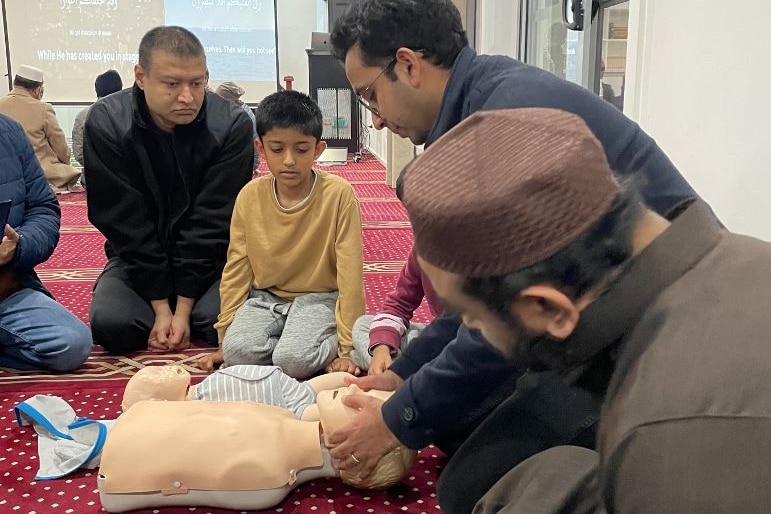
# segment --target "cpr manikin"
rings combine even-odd
[[[277,366],[237,365],[217,370],[197,385],[191,385],[191,376],[185,369],[177,365],[168,366],[149,366],[141,369],[130,379],[125,389],[121,407],[124,412],[133,404],[146,399],[175,401],[188,400],[221,401],[250,401],[287,408],[299,419],[315,421],[319,421],[319,414],[316,405],[316,396],[319,391],[345,387],[345,378],[354,378],[350,373],[338,372],[321,375],[304,382],[299,381],[283,373]]]
[[[111,512],[162,506],[206,506],[236,509],[263,509],[279,504],[294,487],[311,479],[340,476],[346,484],[365,489],[382,489],[398,483],[411,466],[416,452],[398,448],[382,457],[375,471],[363,480],[352,472],[340,473],[333,465],[323,434],[345,424],[355,411],[341,404],[344,395],[362,392],[355,386],[323,389],[341,383],[344,373],[324,375],[306,382],[319,403],[303,405],[298,418],[295,409],[250,401],[176,401],[195,398],[201,392],[221,390],[209,387],[221,379],[215,373],[196,387],[189,387],[190,378],[185,370],[177,366],[144,368],[127,386],[123,402],[124,411],[110,434],[103,451],[98,481],[101,500],[106,511]],[[229,384],[239,383],[241,387],[230,388],[237,400],[241,399],[262,380],[241,380],[233,383],[228,377]],[[264,370],[234,370],[238,376],[261,374]],[[282,404],[276,389],[272,389],[272,403]],[[382,399],[392,393],[371,392]],[[281,378],[272,370],[268,376]],[[261,368],[255,365],[240,368]],[[320,414],[320,421],[311,419]]]

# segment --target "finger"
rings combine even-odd
[[[342,403],[347,406],[356,409],[362,409],[373,406],[375,403],[379,402],[379,400],[371,396],[363,394],[350,394],[348,395],[344,395],[342,399]]]
[[[167,350],[167,349],[166,345],[157,340],[153,340],[148,342],[148,346],[153,349],[162,350]]]
[[[179,345],[182,341],[184,337],[185,333],[184,329],[181,329],[177,327],[172,323],[169,327],[168,335],[168,339],[169,345],[173,345],[175,346]]]
[[[357,474],[363,479],[365,479],[371,475],[375,468],[377,464],[378,460],[377,458],[371,458],[362,461],[360,465],[357,466],[356,470]]]
[[[379,389],[378,385],[379,383],[379,375],[368,375],[360,377],[348,380],[346,385],[356,385],[365,391],[372,389]]]
[[[212,354],[207,354],[198,359],[197,364],[200,368],[206,371],[212,371],[214,364],[214,359]]]

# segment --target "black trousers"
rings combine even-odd
[[[517,465],[538,452],[560,445],[571,445],[594,449],[596,442],[596,432],[602,399],[564,381],[555,372],[528,372],[522,375],[517,382],[515,391],[492,410],[473,430],[452,455],[438,482],[438,498],[442,511],[449,514],[472,512],[475,504],[500,478]]]
[[[120,259],[112,258],[107,264],[94,287],[90,311],[90,321],[94,342],[103,346],[110,354],[117,355],[147,349],[147,341],[155,319],[151,305],[135,291]],[[195,302],[191,315],[191,340],[217,345],[217,333],[213,326],[216,321],[220,309],[219,288],[218,280]],[[170,298],[170,303],[173,307],[176,298]]]

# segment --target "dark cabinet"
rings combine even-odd
[[[309,94],[318,104],[321,109],[323,117],[323,130],[322,137],[329,147],[346,147],[350,153],[359,153],[359,111],[355,95],[346,77],[343,64],[328,51],[308,49],[309,71]]]

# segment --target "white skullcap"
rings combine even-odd
[[[27,65],[20,65],[15,75],[26,80],[43,83],[43,71],[38,68]]]

